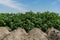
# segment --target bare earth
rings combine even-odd
[[[24,29],[20,28],[17,29],[13,31],[9,32],[9,29],[6,27],[0,27],[0,40],[60,40],[60,31],[53,28],[49,28],[46,33],[45,33],[38,28],[35,28],[30,31],[27,33]]]

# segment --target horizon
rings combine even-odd
[[[59,10],[60,5],[58,4],[60,4],[60,0],[0,0],[0,13],[14,13],[23,12],[27,12],[31,10],[34,12],[44,12],[48,10],[50,12],[55,12],[60,14],[60,8]]]

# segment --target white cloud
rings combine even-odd
[[[20,12],[24,12],[28,10],[24,8],[22,4],[20,5],[17,4],[16,1],[10,0],[0,0],[0,4],[13,8],[19,10]]]

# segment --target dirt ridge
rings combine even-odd
[[[42,30],[41,30],[38,28],[34,28],[30,31],[27,33],[24,29],[20,28],[19,28],[15,30],[10,32],[8,28],[4,27],[0,27],[0,40],[60,40],[60,31],[54,28],[49,28],[45,34]]]

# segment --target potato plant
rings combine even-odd
[[[53,27],[57,29],[60,29],[60,17],[57,13],[51,12],[47,12],[49,11],[45,12],[40,13],[40,12],[35,13],[31,11],[32,12],[25,12],[25,14],[23,13],[14,13],[16,14],[12,13],[11,14],[7,13],[0,13],[0,26],[8,26],[8,27],[12,29],[10,30],[13,30],[19,27],[23,28],[28,32],[32,29],[36,27],[41,29],[41,30],[45,31],[49,28]]]

